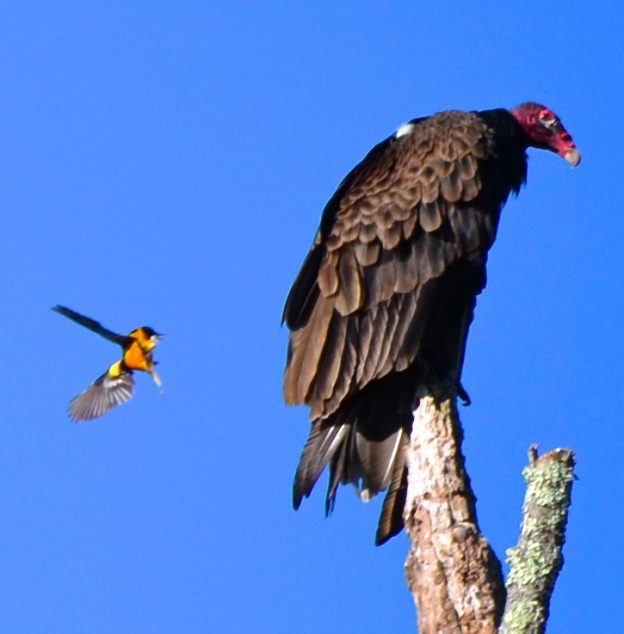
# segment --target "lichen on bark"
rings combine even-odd
[[[536,448],[532,447],[530,451],[530,463],[523,471],[527,487],[523,509],[523,517],[519,542],[517,546],[507,551],[507,559],[510,569],[506,585],[508,595],[500,633],[505,634],[539,634],[544,631],[549,612],[550,599],[558,575],[563,565],[562,549],[565,539],[565,530],[571,498],[571,488],[574,478],[574,453],[568,449],[556,449],[537,458]]]

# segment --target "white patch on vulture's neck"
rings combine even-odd
[[[397,139],[398,138],[405,136],[411,133],[415,127],[413,123],[405,123],[399,127],[395,135]]]

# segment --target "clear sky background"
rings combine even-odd
[[[371,147],[409,119],[449,108],[483,109],[540,100],[559,113],[584,155],[579,170],[547,152],[531,151],[528,187],[505,208],[469,341],[464,380],[474,405],[461,411],[468,468],[477,494],[480,523],[500,557],[516,542],[524,487],[521,475],[530,443],[576,450],[578,465],[562,572],[552,603],[550,633],[623,631],[623,513],[622,420],[623,209],[624,13],[621,2],[484,3],[448,2],[45,2],[4,2],[0,8],[0,235],[3,422],[0,431],[0,631],[20,633],[343,633],[414,632],[416,615],[402,575],[408,540],[402,535],[380,549],[372,546],[380,501],[362,505],[350,489],[341,489],[333,518],[323,519],[323,482],[297,514],[290,507],[292,478],[308,429],[306,408],[285,408],[280,391],[288,332],[279,326],[283,301],[313,238],[322,208],[343,176]],[[136,398],[103,419],[75,426],[66,417],[66,404],[118,357],[116,347],[49,310],[61,302],[123,333],[145,324],[167,334],[156,355],[167,394],[163,400],[147,376],[138,376]]]

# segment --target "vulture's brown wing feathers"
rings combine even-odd
[[[485,256],[494,239],[501,208],[510,192],[519,188],[526,174],[526,160],[523,147],[516,171],[498,175],[493,159],[501,149],[486,117],[475,113],[449,112],[413,121],[373,149],[344,180],[325,208],[316,240],[288,296],[283,317],[291,331],[283,394],[288,404],[308,403],[313,426],[295,477],[294,506],[309,494],[325,466],[331,467],[326,507],[331,510],[338,483],[353,482],[365,499],[389,487],[377,537],[379,544],[400,530],[405,478],[402,457],[419,391],[441,380],[459,383],[466,334],[476,297],[485,284]]]
[[[403,369],[416,358],[427,323],[414,319],[424,286],[439,277],[454,263],[472,254],[479,257],[490,247],[501,201],[487,208],[471,205],[482,191],[478,163],[490,155],[492,142],[486,124],[474,114],[449,112],[412,124],[414,131],[399,137],[391,137],[372,150],[362,163],[346,178],[326,208],[317,239],[287,300],[284,317],[293,332],[289,362],[285,377],[285,393],[288,404],[310,403],[312,418],[325,417],[336,411],[345,397],[392,370]],[[339,364],[349,332],[356,356],[355,363]],[[332,387],[337,386],[344,392],[337,398]]]

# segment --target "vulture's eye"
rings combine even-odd
[[[557,121],[556,117],[550,112],[545,110],[541,112],[538,116],[539,122],[547,128],[552,128],[556,127]]]

